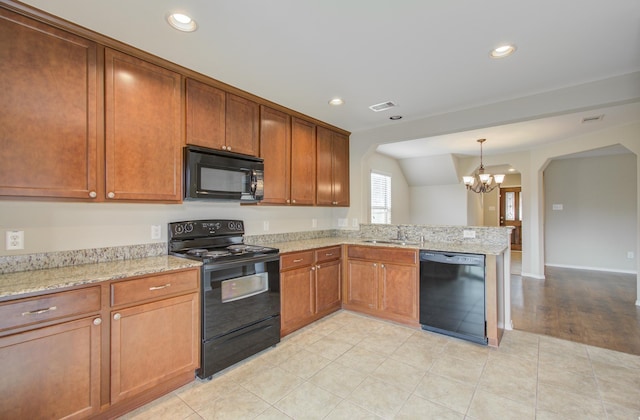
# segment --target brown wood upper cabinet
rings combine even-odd
[[[261,204],[290,204],[291,196],[291,117],[286,113],[261,105],[260,112],[260,157],[264,159],[264,198]]]
[[[316,205],[349,207],[349,138],[342,134],[319,126],[317,129],[317,194]]]
[[[98,91],[100,72],[97,63],[97,45],[93,42],[18,15],[4,9],[0,9],[0,107],[0,195],[86,199],[98,198],[98,116],[102,109],[102,94]]]
[[[316,177],[315,171],[316,163],[316,125],[312,123],[289,115],[265,106],[261,106],[261,117],[260,155],[264,160],[265,167],[264,182],[264,198],[261,204],[306,205],[315,205]]]
[[[310,122],[294,117],[293,116],[292,121],[291,160],[291,204],[298,205],[314,205],[316,196],[316,125]]]
[[[259,156],[259,105],[255,102],[192,79],[187,79],[186,86],[186,103],[187,119],[186,124],[187,144],[254,156]]]
[[[131,56],[106,48],[105,55],[105,100],[106,108],[105,147],[106,193],[107,199],[126,200],[181,201],[182,135],[181,78],[179,74]]]

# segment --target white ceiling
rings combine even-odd
[[[354,132],[526,96],[640,71],[640,0],[541,0],[528,2],[508,0],[400,0],[134,0],[26,0],[31,5],[297,111]],[[477,138],[486,136],[485,153],[529,148],[532,132],[536,132],[536,143],[553,141],[604,125],[638,121],[640,113],[637,103],[632,105],[451,135],[403,145],[394,142],[393,151],[380,149],[399,158],[411,155],[478,154]],[[167,26],[165,16],[170,11],[188,12],[200,25],[195,33],[181,33]],[[488,57],[489,50],[505,42],[515,43],[519,49],[513,56],[495,61]],[[375,113],[368,106],[390,100],[399,104],[396,109]],[[595,113],[605,113],[604,120],[584,126],[580,120]],[[341,107],[330,107],[327,101],[337,95],[346,101]],[[403,115],[400,122],[389,121],[389,115]]]

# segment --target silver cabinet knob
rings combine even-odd
[[[230,151],[231,151],[231,146],[227,146],[227,150]]]
[[[96,318],[93,320],[93,324],[97,326],[102,324],[102,319],[100,318]]]
[[[91,198],[95,198],[97,197],[97,193],[94,191],[90,191],[89,193],[89,197]]]
[[[295,205],[296,201],[295,199],[291,201],[293,202],[291,203],[294,203]]]
[[[107,195],[108,198],[113,199],[115,197],[115,193],[113,192],[109,192]]]
[[[121,319],[121,314],[119,313],[117,313],[113,315],[113,319],[116,320],[116,321]]]
[[[291,201],[292,200],[288,199],[287,198],[286,203],[290,203]]]

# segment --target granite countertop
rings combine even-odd
[[[201,266],[201,262],[193,260],[165,255],[145,258],[121,260],[89,264],[66,266],[65,267],[0,274],[0,300],[8,300],[23,295],[49,291],[64,288],[126,278],[131,277],[158,273],[187,268]]]
[[[506,251],[506,247],[502,245],[473,243],[455,242],[408,242],[404,245],[400,243],[367,242],[367,239],[361,238],[337,237],[322,238],[269,243],[265,243],[262,245],[278,248],[281,253],[286,253],[339,245],[360,245],[378,247],[389,247],[411,249],[420,249],[436,251],[453,252],[492,255],[499,255]]]

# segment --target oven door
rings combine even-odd
[[[202,308],[203,312],[202,327],[202,335],[203,341],[211,340],[273,317],[280,316],[280,293],[279,256],[275,254],[266,256],[233,261],[228,263],[204,265],[203,272]]]

